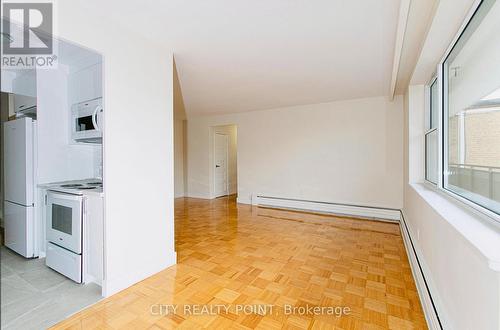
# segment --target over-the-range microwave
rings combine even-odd
[[[102,142],[102,133],[103,115],[102,98],[99,98],[74,104],[72,107],[72,124],[71,137],[75,142],[101,144]]]

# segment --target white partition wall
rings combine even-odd
[[[171,52],[135,34],[133,26],[120,26],[113,23],[112,16],[100,11],[100,2],[95,0],[58,1],[58,30],[61,37],[93,49],[103,55],[105,126],[103,143],[104,155],[105,224],[104,295],[111,295],[175,263],[173,211],[173,142],[172,57]]]

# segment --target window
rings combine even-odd
[[[438,113],[439,109],[438,94],[439,93],[437,80],[435,77],[429,88],[429,100],[427,125],[427,130],[425,134],[425,179],[434,184],[438,184]]]
[[[490,0],[483,0],[445,60],[442,68],[443,78],[443,121],[443,188],[496,213],[500,214],[500,18],[500,1]],[[429,144],[433,143],[430,137]]]

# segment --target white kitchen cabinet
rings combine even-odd
[[[71,104],[77,103],[90,100],[101,97],[103,96],[102,87],[102,63],[98,63],[75,72],[70,75],[70,98]]]
[[[88,194],[84,198],[84,214],[83,239],[84,245],[83,250],[84,282],[86,283],[93,282],[102,286],[103,274],[103,242],[104,238],[103,205],[103,197],[101,196]]]
[[[19,94],[15,94],[13,95],[14,103],[14,110],[16,113],[36,106],[37,99],[34,97]]]
[[[37,74],[35,70],[20,70],[25,72],[18,73],[12,82],[12,93],[34,97],[38,96],[37,95]],[[3,71],[2,74],[3,76]]]

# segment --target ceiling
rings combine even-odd
[[[221,0],[203,1],[183,0],[126,2],[117,0],[100,2],[100,11],[112,13],[109,18],[122,25],[131,26],[129,17],[134,17],[134,31],[173,49],[187,114],[229,113],[374,96],[385,96],[389,93],[400,0],[370,0],[358,1],[336,0],[273,0],[261,1],[239,0]]]
[[[396,94],[404,93],[419,57],[439,0],[411,1],[408,16],[400,17],[400,0],[366,0],[358,1],[336,0],[269,0],[265,1],[231,0],[194,1],[190,0],[144,0],[140,2],[124,2],[120,0],[99,1],[100,11],[109,23],[118,26],[131,36],[141,36],[174,52],[179,80],[187,115],[241,112],[366,97],[389,96],[393,61],[401,54],[396,77]],[[69,65],[82,61],[80,55],[91,51],[63,43],[59,45],[59,62]],[[401,48],[395,50],[398,19],[406,27]],[[95,2],[89,1],[87,5],[91,10],[95,10]],[[100,59],[100,55],[92,53],[90,57]]]

